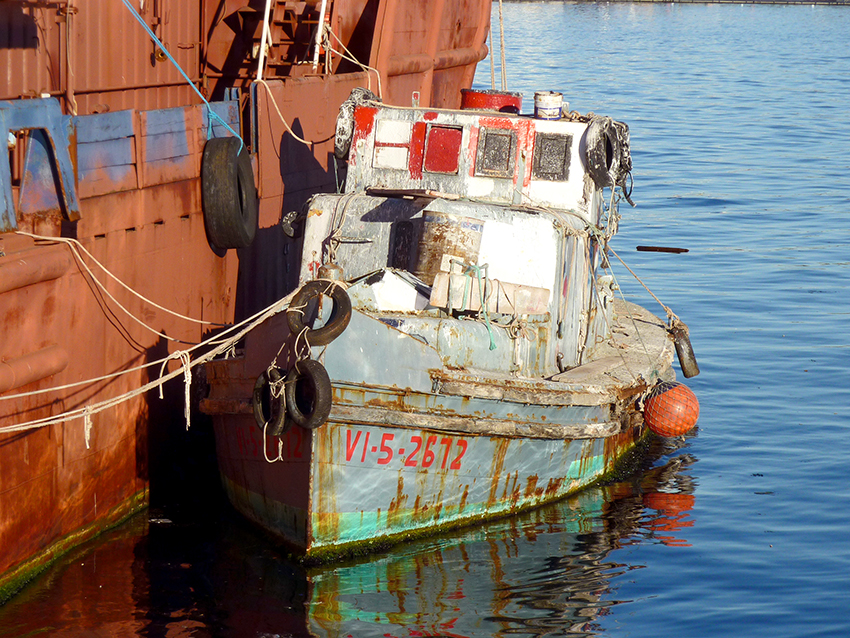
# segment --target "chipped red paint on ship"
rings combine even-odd
[[[253,147],[262,242],[247,250],[216,254],[207,241],[201,199],[200,168],[210,117],[198,96],[120,2],[89,0],[84,3],[16,3],[19,19],[7,25],[12,43],[37,39],[36,45],[0,49],[0,64],[11,81],[0,88],[0,100],[26,105],[48,93],[69,120],[68,154],[80,206],[79,221],[59,204],[61,194],[41,169],[24,168],[24,147],[12,152],[12,170],[32,186],[12,218],[17,229],[42,235],[74,237],[116,276],[149,299],[184,315],[225,324],[286,294],[297,282],[279,274],[289,241],[278,227],[281,211],[298,210],[312,193],[336,189],[331,157],[337,108],[355,87],[369,84],[368,74],[360,70],[337,74],[339,60],[332,60],[330,76],[290,63],[304,58],[310,44],[308,37],[285,38],[280,23],[273,24],[266,89],[260,86],[251,105],[249,91],[257,73],[251,57],[256,33],[234,29],[248,0],[145,3],[142,17],[164,40],[177,61],[226,119]],[[22,573],[43,563],[46,553],[78,543],[147,502],[150,452],[155,461],[166,439],[163,432],[148,432],[152,413],[170,428],[182,428],[182,389],[168,387],[165,402],[146,394],[92,417],[87,437],[82,417],[22,433],[0,433],[0,512],[19,511],[21,516],[0,519],[0,592],[19,575],[15,570],[35,559]],[[0,239],[0,291],[0,328],[5,336],[0,357],[11,365],[35,361],[33,378],[6,370],[6,394],[45,389],[139,366],[183,348],[145,331],[93,292],[94,284],[65,246],[36,245],[33,240],[5,231]],[[444,7],[442,16],[427,0],[406,0],[380,16],[363,10],[363,3],[337,0],[331,3],[336,33],[361,58],[379,69],[385,103],[409,104],[411,89],[419,90],[422,103],[445,109],[459,106],[459,89],[471,83],[476,62],[484,56],[490,4],[484,0]],[[87,387],[19,398],[2,404],[0,428],[50,416],[133,391],[156,375],[140,372]],[[417,43],[437,42],[443,26],[462,22],[471,27],[452,42],[476,55],[465,61],[450,53],[431,63],[441,72],[412,76],[393,72],[390,58],[421,58]],[[207,330],[119,294],[121,302],[165,335],[191,343],[201,340]],[[257,433],[248,428],[232,441],[244,453],[255,444]],[[406,50],[390,45],[398,29],[415,25]],[[301,3],[293,15],[297,22],[316,20],[317,6]],[[294,140],[276,113],[272,98],[296,133],[314,143],[308,147]],[[243,482],[246,472],[224,462],[225,479]],[[67,367],[55,354],[52,343],[67,352]],[[246,419],[243,401],[227,404]],[[294,439],[286,445],[305,453],[306,439],[299,444]],[[231,102],[222,101],[231,88],[238,93]],[[360,131],[367,134],[372,123],[363,121]],[[264,471],[254,466],[255,478],[260,481]],[[333,529],[333,515],[321,523]]]

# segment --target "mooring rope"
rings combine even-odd
[[[114,374],[38,391],[14,395],[0,396],[0,400],[8,400],[96,383],[101,380],[114,378],[153,366],[162,365],[176,356],[184,363],[181,367],[135,389],[117,396],[56,415],[9,426],[0,427],[0,434],[25,431],[62,423],[80,418],[86,418],[127,401],[152,389],[160,387],[166,382],[182,374],[185,382],[190,378],[187,370],[207,362],[230,349],[254,328],[269,318],[285,309],[295,294],[293,292],[243,321],[228,328],[220,334],[212,337],[190,348],[181,354],[174,353],[165,358]],[[214,345],[212,349],[192,360],[190,352]],[[225,339],[221,336],[238,331]],[[189,398],[188,386],[184,397]]]
[[[500,34],[500,51],[501,73],[501,87],[502,91],[507,91],[506,59],[505,50],[504,23],[502,5],[502,0],[499,0],[499,12]]]
[[[270,101],[281,121],[286,129],[295,140],[305,145],[312,147],[315,143],[304,139],[294,132],[284,117],[274,97],[271,89],[265,80],[257,78],[256,83],[262,86],[266,89]]]
[[[339,44],[345,51],[346,55],[328,46],[329,50],[343,58],[357,65],[367,73],[367,87],[371,92],[371,77],[368,72],[375,72],[377,83],[377,95],[379,100],[383,100],[381,79],[380,72],[375,68],[367,65],[361,62],[355,57],[329,26],[326,30]]]
[[[675,321],[680,321],[679,317],[652,292],[649,288],[611,247],[607,246],[608,250],[614,255],[633,276],[647,291],[660,306],[664,309],[668,319],[668,321],[671,325]]]
[[[222,327],[226,325],[219,323],[196,319],[171,310],[155,302],[141,294],[125,283],[107,268],[78,240],[73,238],[44,236],[17,230],[17,234],[29,237],[39,241],[67,245],[81,266],[89,275],[96,285],[126,313],[139,323],[156,334],[172,341],[178,341],[153,329],[131,313],[107,291],[105,285],[99,281],[91,269],[82,258],[77,250],[81,251],[111,279],[143,302],[179,319],[202,325]]]

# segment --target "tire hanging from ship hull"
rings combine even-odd
[[[216,249],[245,248],[252,243],[258,229],[258,197],[249,154],[240,139],[233,137],[209,139],[204,147],[201,170],[202,201],[205,226],[209,242]]]
[[[352,308],[350,299],[344,288],[333,280],[317,279],[308,282],[301,287],[291,301],[287,315],[287,322],[292,333],[299,337],[303,332],[309,345],[315,346],[327,345],[339,336],[347,327],[352,315]],[[329,319],[323,327],[315,329],[306,325],[304,318],[304,310],[310,302],[325,294],[333,299],[334,306]]]
[[[259,375],[255,383],[252,398],[252,406],[255,419],[261,430],[268,428],[268,432],[273,436],[278,436],[288,430],[291,423],[286,419],[287,411],[282,399],[282,392],[278,389],[273,391],[273,388],[279,388],[282,377],[278,368],[271,367]]]
[[[299,362],[290,370],[286,377],[285,384],[286,409],[289,417],[298,425],[306,429],[315,429],[324,424],[329,416],[332,404],[332,389],[329,376],[323,365],[318,361],[307,359]]]

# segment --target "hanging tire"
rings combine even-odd
[[[313,346],[327,345],[339,336],[347,327],[351,319],[352,309],[350,298],[343,287],[331,280],[317,279],[306,283],[294,296],[287,311],[287,319],[290,329],[294,334],[299,335],[306,330],[305,336],[309,344]],[[315,330],[305,324],[303,311],[310,302],[321,295],[326,295],[332,298],[334,305],[330,317],[325,325]]]
[[[283,403],[281,395],[275,397],[271,390],[272,384],[278,383],[282,378],[280,373],[276,368],[272,368],[259,375],[255,383],[252,399],[253,413],[256,421],[261,430],[268,428],[268,432],[274,436],[278,436],[288,430],[290,424],[286,418],[287,411]]]
[[[351,144],[354,132],[354,111],[357,106],[370,101],[381,101],[370,90],[361,87],[357,87],[352,90],[350,95],[340,107],[336,123],[334,146],[334,153],[335,157],[341,160],[347,159],[349,154]]]
[[[249,154],[241,141],[235,137],[209,139],[204,147],[201,169],[202,201],[206,232],[210,244],[217,249],[244,248],[250,245],[255,237],[258,225],[258,197]]]
[[[285,383],[285,392],[287,412],[292,421],[303,428],[312,430],[322,425],[327,421],[332,405],[332,389],[328,374],[322,364],[314,360],[307,359],[299,362],[291,369],[287,375]]]
[[[620,170],[620,158],[621,154],[618,131],[610,117],[593,117],[588,126],[586,136],[586,159],[587,169],[593,180],[599,188],[612,187],[617,183]]]

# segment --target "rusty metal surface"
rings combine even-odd
[[[0,24],[6,44],[0,51],[0,65],[8,79],[2,93],[3,100],[48,95],[62,98],[69,113],[93,113],[133,108],[144,109],[189,103],[190,91],[178,71],[162,56],[122,3],[109,0],[70,0],[47,3],[24,1],[1,3]],[[150,0],[132,3],[147,23],[167,46],[172,55],[191,77],[198,77],[201,36],[199,3],[168,0]]]
[[[217,256],[208,248],[200,204],[199,181],[200,157],[206,137],[206,113],[195,106],[142,113],[125,112],[68,119],[76,133],[75,153],[82,217],[70,227],[59,211],[17,211],[19,229],[51,236],[70,232],[110,272],[147,298],[187,315],[214,321],[232,320],[236,263]],[[155,372],[137,371],[122,377],[40,394],[27,393],[115,373],[161,358],[177,347],[142,329],[94,286],[91,277],[67,245],[43,243],[21,235],[1,235],[0,272],[5,274],[0,301],[0,323],[4,334],[0,370],[0,426],[15,426],[125,394],[150,381]],[[139,396],[91,417],[90,430],[81,418],[28,431],[0,435],[0,547],[0,588],[10,582],[10,569],[29,564],[36,568],[55,552],[84,539],[146,501],[149,476],[149,416],[162,410],[155,397]],[[121,304],[159,330],[190,343],[200,340],[203,328],[170,316],[133,297],[109,279],[87,257],[86,262]],[[172,398],[168,403],[175,417],[183,411]]]
[[[120,2],[114,0],[0,1],[0,100],[24,100],[7,109],[34,113],[45,95],[56,99],[61,109],[51,109],[49,126],[7,125],[19,145],[3,155],[3,231],[20,230],[50,236],[75,238],[116,276],[148,298],[185,315],[218,322],[229,322],[273,301],[297,284],[297,247],[276,225],[282,212],[297,210],[310,194],[337,187],[329,162],[337,108],[353,87],[369,83],[366,71],[335,58],[329,63],[336,75],[313,74],[307,66],[292,63],[303,56],[317,3],[276,2],[274,56],[268,74],[274,98],[298,133],[316,144],[309,149],[291,139],[261,90],[257,96],[255,167],[261,192],[260,229],[252,248],[222,257],[210,250],[204,229],[198,174],[209,117],[196,94]],[[7,585],[22,566],[38,567],[54,552],[113,521],[127,503],[144,504],[149,478],[150,419],[180,419],[183,395],[178,391],[162,404],[140,396],[92,417],[90,431],[81,418],[27,432],[0,434],[0,587]],[[7,232],[0,234],[0,271],[5,273],[0,301],[4,385],[30,382],[5,394],[42,390],[128,369],[177,350],[128,320],[92,283],[89,275],[64,246],[42,246]],[[331,3],[331,27],[362,62],[380,66],[385,100],[408,103],[414,90],[422,92],[423,103],[451,107],[459,102],[459,89],[470,84],[476,62],[484,56],[490,6],[485,0],[449,3],[337,0]],[[133,6],[204,95],[221,100],[230,86],[242,89],[241,102],[213,106],[243,133],[249,130],[249,85],[255,76],[257,32],[250,24],[260,3],[243,0],[131,0]],[[125,377],[0,403],[0,427],[46,417],[128,392],[148,381],[154,373],[137,372]],[[126,296],[116,284],[109,289],[135,314],[171,337],[197,342],[204,331]],[[425,71],[402,75],[388,60],[407,56]],[[48,147],[50,143],[63,159],[58,187]],[[392,37],[404,24],[413,26],[416,38]],[[67,141],[56,135],[38,140],[39,130],[68,131]],[[67,352],[68,366],[52,349],[56,343]],[[22,377],[16,368],[33,363]]]
[[[608,438],[577,441],[519,439],[440,433],[435,431],[339,423],[330,423],[310,433],[294,427],[277,445],[277,438],[263,436],[251,417],[245,416],[218,423],[219,452],[225,485],[235,506],[245,515],[300,550],[316,556],[324,550],[337,551],[375,541],[441,527],[450,527],[532,507],[570,494],[612,470],[617,459],[637,441],[643,431],[639,426]]]
[[[358,382],[334,382],[330,422],[308,433],[294,426],[280,438],[265,436],[247,409],[253,380],[288,335],[280,314],[249,336],[245,357],[210,363],[210,411],[216,413],[217,448],[228,494],[238,510],[301,551],[314,554],[350,550],[377,539],[391,539],[514,512],[565,496],[611,471],[619,459],[645,432],[641,415],[633,410],[635,395],[647,386],[624,372],[624,367],[657,366],[670,370],[672,348],[662,322],[632,304],[629,311],[641,322],[641,338],[652,351],[653,361],[623,360],[613,354],[562,376],[562,380],[514,379],[466,371],[430,370],[438,384],[429,389],[404,382],[394,387]],[[356,321],[356,312],[347,331],[324,350],[323,358],[333,378],[356,371],[349,345],[334,349],[351,330],[352,341],[372,353],[368,360],[376,362],[363,377],[395,379],[429,349],[411,336],[405,338],[421,348],[406,353],[364,340],[371,328],[393,336],[393,329]],[[454,384],[458,393],[446,392]]]
[[[7,80],[0,92],[0,100],[49,95],[61,98],[68,113],[88,113],[176,106],[198,101],[181,76],[120,1],[108,0],[60,0],[50,3],[22,0],[0,4],[0,66]],[[363,64],[380,68],[386,101],[409,105],[412,91],[421,92],[423,104],[456,108],[460,102],[459,88],[471,85],[475,64],[485,57],[490,7],[488,0],[454,2],[422,0],[367,2],[363,0],[336,0],[329,3],[329,26],[344,44]],[[184,2],[176,0],[134,0],[133,7],[188,76],[209,95],[221,100],[225,86],[247,87],[256,72],[263,3],[238,0]],[[280,2],[273,2],[268,78],[297,77],[315,73],[312,68],[312,36],[319,10],[316,2]],[[319,69],[348,74],[363,70],[335,55]]]

